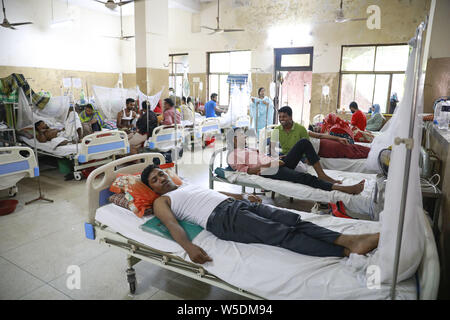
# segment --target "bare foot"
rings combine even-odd
[[[337,190],[342,192],[354,195],[357,195],[361,193],[364,189],[365,184],[365,180],[362,180],[361,182],[355,185],[349,186],[343,186],[334,184],[332,188],[334,189],[332,190]]]
[[[344,251],[344,255],[348,256],[352,253],[360,255],[364,255],[370,252],[378,247],[378,245],[380,234],[379,233],[375,234],[351,235],[341,235],[334,243],[341,246],[345,248]]]
[[[340,180],[335,180],[327,175],[325,174],[322,175],[318,175],[318,178],[325,181],[329,182],[333,184],[341,184],[344,182]]]
[[[352,239],[348,248],[353,253],[361,255],[365,255],[373,250],[378,247],[378,244],[380,235],[379,233],[377,234],[373,234],[357,235],[353,236],[353,239]]]

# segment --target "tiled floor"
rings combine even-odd
[[[0,217],[0,299],[140,299],[155,299],[159,300],[176,299],[243,299],[243,297],[163,269],[146,262],[141,262],[135,266],[138,284],[136,294],[131,297],[126,277],[126,254],[109,248],[96,242],[88,240],[84,237],[84,222],[86,218],[86,181],[64,181],[64,176],[56,169],[42,171],[40,179],[43,192],[47,198],[53,199],[55,203],[36,202],[26,206],[25,202],[35,198],[39,195],[37,179],[24,179],[18,183],[19,192],[16,198],[20,202],[14,214]],[[179,164],[179,175],[192,183],[208,187],[208,166],[206,162],[202,164]],[[310,211],[312,203],[296,201],[290,204],[289,199],[278,197],[274,201],[264,196],[264,202],[305,211]],[[77,266],[81,272],[81,289],[70,289],[71,266]],[[220,183],[216,183],[216,190],[240,193],[241,187]],[[7,190],[1,190],[0,199],[8,199]],[[211,150],[207,149],[204,158],[209,161]],[[190,156],[189,152],[184,154],[184,159]]]

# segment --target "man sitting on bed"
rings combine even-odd
[[[199,225],[220,239],[230,241],[251,244],[263,244],[281,247],[301,254],[320,257],[341,257],[348,256],[352,253],[363,255],[377,248],[380,234],[346,235],[329,230],[301,219],[301,216],[290,211],[263,205],[258,197],[250,195],[236,195],[202,188],[195,185],[187,184],[178,187],[164,171],[151,164],[142,173],[140,180],[160,196],[153,204],[154,213],[168,229],[173,238],[188,254],[192,262],[202,264],[212,261],[209,255],[201,248],[191,242],[177,220],[184,220]]]
[[[282,150],[282,154],[288,154],[299,140],[313,138],[320,139],[320,145],[318,155],[325,158],[339,158],[358,159],[367,158],[371,148],[355,144],[349,144],[347,139],[326,134],[316,133],[312,131],[307,131],[306,128],[299,124],[294,122],[292,116],[293,115],[292,110],[288,105],[279,110],[279,121],[281,125],[274,130],[278,130],[279,142]],[[272,142],[277,140],[272,137]]]
[[[228,164],[235,170],[254,175],[259,175],[266,178],[278,180],[288,181],[305,185],[315,188],[327,191],[337,190],[349,194],[360,194],[364,189],[365,179],[356,185],[348,186],[342,186],[340,181],[335,180],[328,176],[323,170],[319,161],[320,159],[316,153],[310,141],[306,139],[299,140],[287,155],[279,157],[270,157],[260,153],[256,150],[247,148],[246,143],[246,136],[242,128],[236,128],[234,132],[234,150],[229,153],[228,158]],[[317,173],[318,177],[312,175],[304,172],[299,172],[295,170],[304,154]]]

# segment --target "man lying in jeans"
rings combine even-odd
[[[220,192],[188,184],[178,187],[164,171],[155,166],[151,165],[142,172],[141,181],[161,196],[153,204],[154,215],[159,218],[169,231],[173,238],[188,254],[192,262],[202,264],[212,260],[204,250],[191,242],[177,220],[183,220],[199,225],[220,239],[234,242],[263,244],[281,247],[301,254],[320,257],[341,257],[348,256],[352,253],[364,255],[377,248],[380,234],[348,235],[341,234],[302,220],[300,215],[293,212],[263,205],[258,197],[249,195],[239,195]]]
[[[320,159],[309,140],[305,139],[298,141],[288,154],[279,158],[270,157],[263,154],[260,154],[258,150],[247,148],[246,141],[246,136],[243,129],[237,128],[234,133],[234,150],[228,154],[228,164],[235,170],[261,176],[267,178],[278,180],[288,181],[305,185],[315,188],[327,191],[337,190],[349,194],[360,194],[364,189],[365,179],[356,185],[348,186],[342,186],[340,181],[335,180],[328,176],[323,170],[319,161]],[[317,177],[307,173],[295,171],[304,154],[305,154],[308,161],[313,167],[319,177]]]

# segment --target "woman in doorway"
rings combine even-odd
[[[252,103],[250,106],[250,115],[252,119],[252,127],[257,131],[257,135],[259,136],[260,130],[264,128],[269,125],[272,125],[274,120],[274,106],[272,101],[269,97],[265,96],[265,89],[261,87],[258,91],[258,97],[251,97]]]

